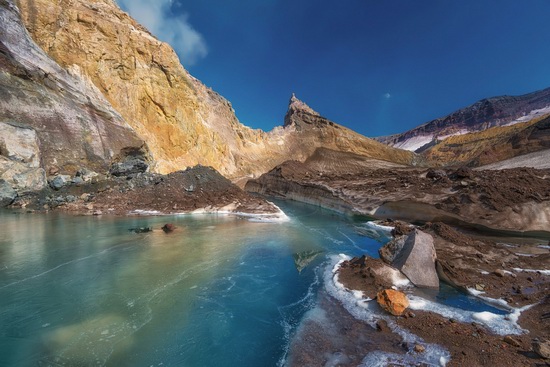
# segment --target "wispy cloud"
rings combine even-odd
[[[175,49],[184,65],[188,66],[193,65],[208,54],[208,49],[203,37],[198,31],[193,28],[189,22],[188,16],[185,12],[179,11],[175,15],[171,10],[172,0],[116,0],[122,9],[126,11],[139,22],[145,26],[152,33],[161,40],[168,43]]]

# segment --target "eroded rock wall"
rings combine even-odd
[[[102,171],[106,171],[112,158],[124,147],[141,147],[143,142],[97,90],[94,85],[61,67],[36,45],[21,22],[18,8],[12,0],[1,0],[0,5],[0,90],[0,178],[4,179],[19,191],[30,191],[42,188],[46,183],[46,175],[49,170],[72,174],[81,167]]]
[[[323,118],[302,102],[293,97],[284,126],[267,133],[244,126],[237,119],[230,103],[189,74],[181,65],[175,52],[170,46],[158,40],[109,0],[88,0],[84,1],[62,0],[53,2],[48,0],[18,0],[26,27],[40,46],[60,64],[90,80],[148,144],[157,166],[152,169],[163,174],[197,164],[212,166],[235,181],[257,176],[289,159],[305,160],[320,146],[357,153],[406,164],[412,163],[413,155],[382,145]]]

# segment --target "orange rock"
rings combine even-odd
[[[406,309],[409,305],[409,302],[405,294],[399,291],[389,289],[378,292],[377,297],[377,301],[382,308],[393,315],[398,316],[402,315]]]

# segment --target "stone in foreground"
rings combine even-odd
[[[546,340],[540,341],[542,340],[537,340],[533,342],[533,350],[540,356],[545,359],[550,359],[550,340]]]
[[[392,241],[380,249],[380,254],[383,259],[399,270],[417,287],[434,288],[439,288],[439,279],[437,275],[435,264],[436,256],[433,239],[431,235],[417,229],[406,237],[405,241],[398,239]],[[397,246],[395,245],[396,241],[401,243]]]
[[[386,311],[395,316],[399,316],[403,314],[406,309],[409,305],[409,302],[405,294],[399,291],[394,290],[390,289],[380,291],[377,295],[377,301],[380,306]]]

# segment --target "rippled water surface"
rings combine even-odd
[[[286,223],[256,223],[236,217],[207,215],[199,216],[122,218],[27,214],[0,212],[0,366],[66,365],[151,366],[276,366],[285,355],[289,337],[305,312],[312,306],[319,282],[315,269],[332,253],[358,254],[366,251],[375,254],[379,243],[356,232],[358,223],[314,207],[285,204],[284,209],[292,219]],[[166,234],[158,229],[166,222],[173,222],[179,227],[174,233]],[[152,233],[134,234],[128,228],[146,226],[156,228]]]

